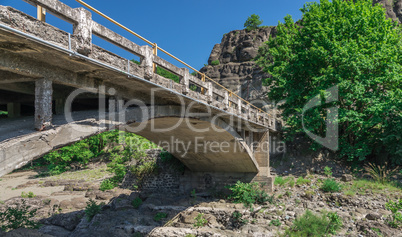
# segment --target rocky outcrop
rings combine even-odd
[[[261,68],[257,66],[253,60],[257,54],[260,46],[271,37],[275,36],[276,32],[276,27],[265,27],[253,31],[239,30],[232,31],[224,35],[220,44],[215,45],[208,60],[208,65],[202,68],[200,71],[236,93],[246,99],[251,101],[260,98],[263,93],[267,90],[262,87],[262,79],[266,78],[268,75],[262,72]],[[218,60],[220,65],[212,65],[217,63]]]
[[[402,0],[373,0],[373,4],[379,3],[383,5],[383,6],[386,10],[387,17],[399,22],[400,24],[402,21]]]

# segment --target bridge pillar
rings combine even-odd
[[[51,126],[52,116],[52,95],[53,91],[52,86],[52,81],[47,79],[40,79],[35,81],[35,121],[34,123],[35,129],[40,131],[45,129]]]
[[[269,156],[269,131],[266,131],[262,136],[258,144],[255,148],[254,152],[254,156],[258,164],[259,168],[259,172],[256,177],[254,177],[253,181],[263,184],[263,188],[269,192],[273,192],[274,179],[275,178],[270,175]]]
[[[13,102],[11,103],[7,103],[7,107],[8,117],[11,118],[17,117],[21,116],[21,104],[19,103]]]

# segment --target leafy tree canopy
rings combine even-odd
[[[287,123],[285,131],[288,138],[294,137],[295,133],[304,132],[302,121],[303,106],[316,95],[320,95],[323,103],[328,96],[324,90],[337,85],[339,93],[339,101],[308,110],[303,119],[305,127],[310,131],[324,137],[326,126],[326,107],[337,106],[339,115],[329,122],[337,122],[339,126],[339,155],[351,161],[361,161],[367,158],[376,156],[384,160],[388,159],[397,164],[402,164],[402,112],[402,91],[401,87],[402,67],[402,38],[401,29],[398,24],[386,18],[385,11],[379,3],[374,6],[370,0],[345,1],[341,0],[321,0],[320,3],[308,3],[302,9],[302,20],[296,24],[290,16],[285,17],[284,23],[279,23],[276,36],[264,44],[255,60],[271,77],[264,82],[270,87],[269,97],[275,101],[287,101],[279,107],[283,110],[283,117]],[[319,147],[315,142],[313,148]]]
[[[260,20],[260,16],[256,15],[257,14],[252,14],[251,16],[247,18],[246,22],[244,24],[245,29],[248,31],[254,30],[259,28],[260,26],[263,22],[264,21]]]

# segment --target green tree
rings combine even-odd
[[[259,28],[260,26],[263,22],[264,21],[260,20],[260,16],[256,15],[257,14],[252,14],[251,16],[247,18],[246,22],[244,24],[245,29],[248,31],[254,30]]]
[[[402,164],[402,112],[402,92],[401,88],[402,66],[402,38],[401,29],[397,23],[386,18],[385,10],[378,4],[373,6],[371,0],[344,1],[340,0],[321,0],[320,3],[308,3],[302,9],[302,21],[295,24],[291,16],[286,16],[284,22],[278,25],[276,38],[271,39],[262,46],[255,60],[271,77],[264,81],[270,88],[269,97],[275,101],[287,101],[278,108],[283,109],[283,117],[287,123],[285,130],[287,138],[292,138],[296,133],[303,133],[302,114],[304,105],[318,94],[324,103],[327,96],[324,90],[337,85],[339,92],[338,101],[311,109],[304,115],[304,125],[310,131],[323,136],[326,130],[326,108],[333,106],[338,107],[338,115],[332,122],[339,123],[339,156],[348,158],[348,160],[357,162],[373,156],[380,156],[384,159],[388,159],[398,164]],[[312,148],[320,148],[315,142]]]

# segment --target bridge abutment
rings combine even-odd
[[[45,129],[51,126],[52,118],[52,93],[53,95],[52,81],[48,79],[40,79],[35,81],[35,121],[34,123],[35,129],[40,131]]]

